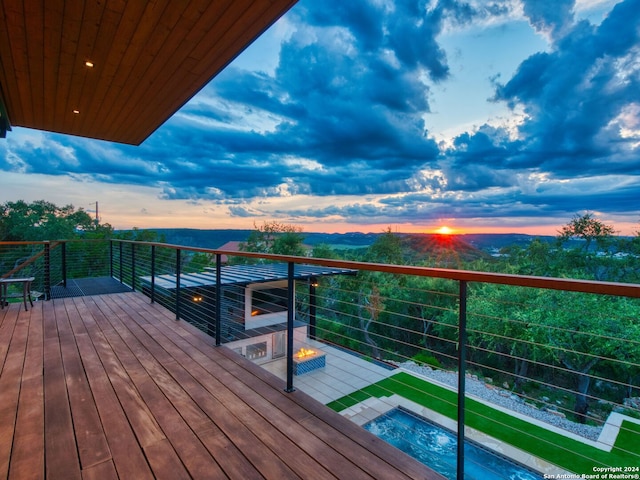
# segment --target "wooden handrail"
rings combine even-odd
[[[34,262],[45,254],[44,250],[27,259],[26,261],[15,267],[7,273],[1,275],[0,278],[4,279],[13,276],[17,272],[21,270]],[[17,244],[21,245],[30,244],[43,244],[41,245],[50,244],[50,249],[54,249],[61,245],[64,242],[59,241],[55,242],[0,242],[0,245],[4,245],[8,244],[12,245]]]
[[[283,262],[290,262],[367,271],[375,271],[394,274],[447,279],[455,281],[461,281],[481,283],[491,283],[505,285],[598,294],[640,298],[640,284],[620,283],[564,278],[533,276],[474,271],[438,268],[396,265],[296,256],[278,255],[183,246],[157,242],[142,242],[131,240],[111,239],[115,242],[130,243],[179,250],[185,250],[193,252],[272,260]],[[48,242],[0,242],[0,245],[43,244]],[[3,276],[8,276],[27,265],[25,263]],[[49,242],[56,247],[61,241]],[[86,240],[73,240],[81,242]],[[27,261],[33,262],[34,258]]]
[[[564,278],[533,276],[426,267],[396,265],[296,256],[279,255],[182,246],[156,242],[138,242],[130,240],[113,240],[117,242],[145,244],[151,246],[205,253],[289,262],[359,270],[374,271],[396,274],[438,278],[469,282],[486,283],[546,289],[640,298],[640,284],[622,283]]]

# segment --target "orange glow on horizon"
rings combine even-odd
[[[442,226],[434,231],[434,233],[442,235],[451,235],[455,233],[456,231],[453,229],[445,225],[446,226]]]

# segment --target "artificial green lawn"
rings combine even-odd
[[[640,425],[625,420],[611,452],[605,452],[515,417],[471,399],[466,398],[466,425],[554,464],[566,470],[580,474],[593,474],[593,468],[597,466],[628,467],[639,465],[640,445]],[[401,372],[328,404],[330,408],[339,411],[354,405],[370,397],[382,397],[394,393],[455,420],[457,416],[457,393],[405,373]]]

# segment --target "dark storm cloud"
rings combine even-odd
[[[518,145],[520,152],[524,151],[529,165],[548,170],[560,176],[580,176],[627,171],[638,173],[637,150],[631,147],[633,140],[620,138],[619,128],[610,126],[628,106],[638,102],[640,87],[640,69],[637,62],[640,37],[640,1],[628,0],[617,5],[598,28],[585,21],[578,23],[563,37],[557,41],[552,52],[535,54],[523,62],[514,76],[506,84],[497,86],[496,99],[514,105],[523,105],[528,118],[520,128],[523,145]],[[617,156],[616,166],[602,160]]]
[[[529,0],[523,0],[524,11],[525,15],[529,18],[532,25],[537,31],[549,31],[554,37],[573,22],[573,11],[575,0],[557,0],[551,1]]]
[[[569,189],[563,189],[562,185],[555,184],[537,191],[524,192],[515,187],[502,189],[498,191],[486,190],[460,202],[455,195],[412,194],[382,198],[375,204],[355,201],[345,205],[333,205],[328,207],[295,211],[282,211],[277,213],[306,217],[329,218],[342,217],[352,219],[353,223],[368,224],[390,223],[388,224],[408,223],[428,225],[438,223],[447,218],[479,220],[481,225],[499,227],[504,226],[505,219],[509,219],[509,226],[529,225],[533,222],[555,224],[560,219],[568,219],[577,211],[593,210],[593,205],[599,205],[598,211],[606,215],[614,215],[623,212],[637,211],[637,199],[640,195],[640,180],[630,184],[604,186],[595,181],[592,185],[587,184]],[[634,216],[630,221],[638,221]]]
[[[558,214],[587,209],[611,212],[637,210],[633,200],[640,192],[637,187],[625,187],[622,195],[614,176],[622,174],[637,177],[640,173],[638,145],[640,74],[640,1],[628,0],[618,4],[598,27],[584,20],[573,25],[572,2],[525,2],[525,11],[536,28],[555,31],[556,36],[549,52],[536,53],[522,62],[513,77],[503,84],[497,83],[494,101],[505,102],[513,108],[521,107],[526,115],[514,138],[506,129],[484,126],[474,132],[463,133],[454,140],[453,147],[444,152],[446,160],[440,163],[449,180],[451,191],[478,192],[491,188],[518,187],[514,180],[518,176],[544,173],[549,179],[568,180],[599,178],[599,186],[606,186],[607,190],[553,195],[537,192],[529,196],[507,197],[508,201],[529,204],[537,208],[547,205],[557,206]],[[622,135],[625,126],[637,133]]]
[[[408,192],[408,181],[416,169],[436,161],[439,151],[435,142],[426,136],[422,115],[429,110],[427,87],[420,77],[420,71],[437,80],[446,78],[448,70],[444,53],[434,38],[440,31],[444,14],[439,8],[428,13],[424,2],[399,2],[393,11],[365,2],[334,1],[322,4],[301,3],[290,14],[299,31],[282,45],[279,63],[274,76],[229,68],[216,79],[167,126],[143,145],[144,156],[160,159],[170,175],[161,180],[171,182],[170,198],[206,197],[213,187],[229,198],[277,195],[279,185],[285,181],[298,191],[318,195]],[[274,124],[260,132],[260,125],[237,126],[253,114],[259,121],[270,120]],[[307,168],[291,159],[311,160],[317,168]],[[180,167],[183,162],[196,164],[196,174]]]
[[[392,8],[364,1],[347,2],[333,0],[328,2],[301,2],[289,15],[297,31],[282,45],[275,75],[228,68],[141,146],[137,148],[92,142],[78,139],[62,142],[73,148],[67,159],[59,160],[58,173],[85,174],[107,182],[161,186],[163,198],[229,200],[281,195],[283,184],[291,191],[317,195],[409,192],[409,180],[416,170],[437,161],[439,150],[434,141],[427,137],[422,115],[429,110],[428,89],[421,75],[442,82],[448,75],[447,57],[436,41],[447,13],[463,16],[455,3],[428,11],[424,1],[399,1]],[[51,157],[58,155],[51,148],[60,138],[55,136],[40,147],[22,155],[22,167],[26,172],[51,173]]]

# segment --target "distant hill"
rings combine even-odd
[[[525,246],[536,238],[550,242],[554,241],[555,237],[549,236],[536,236],[521,234],[467,234],[446,236],[434,234],[406,234],[400,233],[404,240],[415,247],[419,251],[444,252],[444,244],[435,241],[436,238],[450,239],[449,249],[454,249],[461,255],[470,255],[475,257],[478,250],[488,253],[494,253],[504,247],[512,245]],[[194,247],[217,249],[229,241],[246,241],[252,230],[218,229],[161,228],[152,230],[165,237],[167,243]],[[366,248],[375,242],[377,238],[385,233],[372,233],[352,232],[341,234],[337,233],[303,232],[305,244],[313,246],[321,244],[325,244],[335,249]]]
[[[149,229],[155,231],[159,234],[165,236],[167,243],[186,246],[204,248],[216,249],[228,242],[233,241],[246,241],[248,237],[253,230],[217,229],[206,230],[177,228],[171,229]]]
[[[488,260],[492,258],[488,252],[477,247],[468,242],[466,236],[454,235],[428,234],[407,234],[402,241],[406,250],[410,252],[415,257],[410,260],[420,262],[427,261],[441,267],[450,267],[457,268],[465,262],[480,259],[484,259]]]
[[[470,244],[482,250],[489,251],[496,251],[508,246],[512,246],[516,245],[522,247],[526,247],[532,240],[537,239],[551,243],[555,241],[557,237],[551,236],[538,236],[523,234],[468,234],[460,235],[458,236]]]
[[[335,248],[343,248],[366,247],[371,246],[382,233],[372,233],[350,232],[345,234],[333,233],[304,233],[305,237],[304,243],[313,246],[322,244],[331,246]]]

